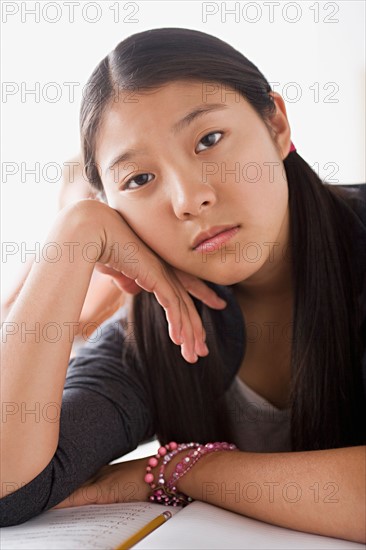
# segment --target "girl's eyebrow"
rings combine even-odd
[[[193,122],[197,118],[211,111],[224,109],[228,107],[228,105],[224,103],[213,103],[211,104],[203,104],[194,108],[194,109],[187,114],[180,120],[172,126],[171,130],[174,135],[179,132]]]
[[[224,109],[228,107],[228,105],[224,103],[214,103],[210,104],[203,104],[196,107],[188,113],[181,119],[172,126],[171,131],[175,136],[179,132],[184,128],[188,126],[196,119],[212,111],[220,110]],[[146,153],[146,150],[140,150],[131,148],[116,156],[112,161],[108,167],[105,172],[105,176],[108,170],[112,170],[118,163],[129,161],[137,155]]]

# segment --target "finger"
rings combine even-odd
[[[129,294],[135,295],[141,292],[142,291],[141,287],[138,286],[133,279],[130,279],[121,274],[120,276],[114,276],[116,275],[111,276],[111,281],[121,290]]]
[[[99,262],[97,262],[94,267],[95,270],[103,274],[111,275],[114,274],[118,274],[118,272],[112,268],[108,267],[104,264]]]
[[[98,262],[95,266],[95,270],[103,274],[109,275],[116,286],[123,291],[132,294],[137,294],[141,291],[141,287],[138,286],[133,279],[127,276],[113,268],[112,268]]]
[[[201,318],[192,299],[186,291],[178,278],[174,274],[173,279],[177,281],[176,284],[180,306],[182,319],[182,334],[184,341],[182,348],[182,354],[187,361],[195,363],[197,360],[199,355],[208,355],[208,350],[204,342],[206,335]]]
[[[180,271],[177,276],[183,285],[187,292],[188,292],[193,296],[200,300],[208,306],[215,309],[222,309],[227,306],[227,302],[220,297],[214,290],[207,286],[205,282],[198,278],[184,272]]]
[[[165,309],[166,315],[169,325],[169,335],[172,341],[178,345],[182,344],[181,332],[182,330],[182,317],[180,307],[180,299],[176,292],[175,285],[170,277],[164,268],[162,264],[159,264],[158,269],[151,268],[139,273],[135,280],[136,284],[145,290],[154,294],[159,304]]]
[[[179,345],[183,344],[183,338],[182,331],[183,327],[180,300],[177,295],[171,292],[171,288],[168,287],[167,290],[168,296],[164,295],[163,289],[155,290],[154,294],[159,304],[164,308],[166,317],[168,324],[168,329],[169,335],[171,339],[175,344]]]
[[[66,500],[65,500],[61,502],[55,506],[51,508],[51,510],[56,509],[67,507],[65,503],[66,503]]]
[[[197,357],[195,351],[195,339],[186,303],[187,300],[191,305],[191,310],[195,309],[193,302],[172,269],[159,262],[157,268],[149,267],[149,269],[141,270],[136,279],[136,283],[144,289],[155,294],[156,299],[165,310],[167,319],[169,324],[169,335],[174,343],[182,345],[182,356],[189,362],[193,363],[197,361]],[[184,341],[182,344],[182,336]]]
[[[202,320],[197,310],[193,301],[190,297],[189,294],[185,293],[183,299],[185,302],[189,319],[189,323],[187,323],[186,327],[189,327],[192,334],[193,353],[199,356],[205,356],[209,353],[207,347],[205,343],[206,336],[206,332],[202,323]]]
[[[86,483],[80,487],[63,501],[57,505],[57,509],[59,506],[60,508],[82,506],[90,505],[95,504],[102,504],[106,502],[105,495],[103,491],[103,485],[96,483],[92,483],[88,485]]]
[[[62,501],[52,508],[53,509],[58,509],[72,507],[84,505],[85,503],[83,496],[83,494],[79,491],[81,490],[78,490],[71,494]]]
[[[174,343],[181,344],[182,354],[186,361],[193,363],[197,361],[197,357],[194,350],[195,345],[193,332],[187,307],[182,297],[174,284],[170,281],[169,285],[160,284],[158,289],[154,292],[156,298],[160,305],[164,308],[169,327],[169,334]],[[167,294],[163,293],[165,288]]]

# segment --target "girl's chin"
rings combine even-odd
[[[209,282],[222,286],[232,286],[240,283],[244,281],[246,277],[246,276],[235,277],[231,274],[226,275],[228,276],[221,275],[215,274],[217,275],[207,276],[202,276],[202,279]]]
[[[254,263],[247,264],[245,270],[243,263],[240,265],[235,261],[231,261],[229,256],[226,262],[222,262],[219,257],[214,262],[212,257],[211,257],[211,261],[206,263],[204,261],[198,268],[196,263],[193,265],[188,262],[184,265],[174,266],[178,269],[193,276],[208,282],[224,286],[231,286],[242,282],[253,275],[259,268],[254,269]],[[166,261],[171,265],[174,264],[168,261]]]
[[[256,264],[252,263],[236,262],[233,256],[228,256],[226,261],[224,262],[218,257],[216,260],[202,265],[201,273],[197,276],[210,282],[225,286],[231,286],[240,283],[249,278],[256,273],[261,266],[257,262]]]

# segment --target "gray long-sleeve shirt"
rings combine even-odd
[[[143,386],[140,382],[136,365],[122,362],[122,348],[126,335],[119,320],[127,314],[124,305],[112,317],[105,321],[86,343],[69,362],[63,393],[60,423],[60,433],[58,447],[52,460],[36,478],[21,487],[16,486],[9,480],[9,490],[17,489],[0,500],[0,527],[20,524],[56,505],[92,476],[102,466],[133,450],[142,442],[154,436],[156,429],[147,406],[148,401]],[[223,335],[230,335],[230,340],[225,336],[220,343],[226,348],[227,388],[231,384],[242,362],[244,351],[244,322],[241,310],[230,287],[210,283],[211,287],[229,303],[224,310],[212,310],[219,320]],[[355,235],[361,255],[355,259],[355,264],[366,276],[366,185],[343,186],[347,191],[348,201],[358,219],[359,232]],[[362,320],[362,335],[364,343],[366,338],[366,284],[361,296]],[[366,394],[366,349],[364,349],[363,362],[364,389]]]

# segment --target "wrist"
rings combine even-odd
[[[150,493],[151,493],[151,489],[148,484],[144,481],[144,477],[146,472],[146,464],[150,457],[148,456],[140,459],[136,459],[132,461],[136,469],[136,478],[134,475],[133,477],[139,480],[138,501],[148,501]]]
[[[173,457],[166,466],[164,478],[166,483],[168,483],[176,469],[177,464],[181,462],[186,458],[188,454],[188,450],[186,449],[180,451]],[[188,471],[173,484],[179,492],[181,489],[181,483],[183,479],[189,475],[190,471]]]
[[[101,213],[97,210],[100,205],[98,201],[90,199],[83,199],[67,205],[57,214],[56,222],[63,233],[71,234],[74,238],[77,236],[79,244],[95,243],[101,255],[103,248],[103,227],[94,221],[101,219]],[[97,262],[98,258],[94,260]]]
[[[175,442],[170,442],[169,444],[160,447],[157,454],[148,458],[146,468],[146,473],[144,480],[152,490],[149,500],[160,502],[162,504],[185,505],[197,498],[190,495],[197,493],[195,487],[196,479],[200,480],[200,470],[199,463],[204,459],[206,454],[217,454],[217,452],[233,451],[237,449],[236,445],[225,442],[208,443],[204,445],[192,442],[188,443],[183,443],[179,445]],[[193,467],[195,474],[189,477],[189,481],[185,482],[183,479]],[[206,464],[209,462],[207,458]]]
[[[176,477],[180,478],[192,465],[188,456],[192,457],[192,447],[200,447],[200,444],[190,443],[185,443],[178,445],[175,441],[160,447],[156,455],[150,456],[147,461],[144,480],[151,490],[148,500],[154,502],[166,505],[181,506],[185,506],[194,500],[190,497],[176,489]],[[172,462],[172,467],[170,468],[170,462]]]
[[[204,454],[199,459],[185,474],[176,481],[174,485],[178,491],[183,493],[195,500],[202,498],[202,490],[199,489],[204,479],[207,480],[216,478],[213,476],[206,474],[210,470],[212,461],[215,461],[215,457],[225,454],[227,451],[215,451],[215,452]],[[170,479],[175,470],[177,464],[183,460],[187,455],[187,451],[182,451],[172,459],[168,466],[165,478],[167,482]]]

